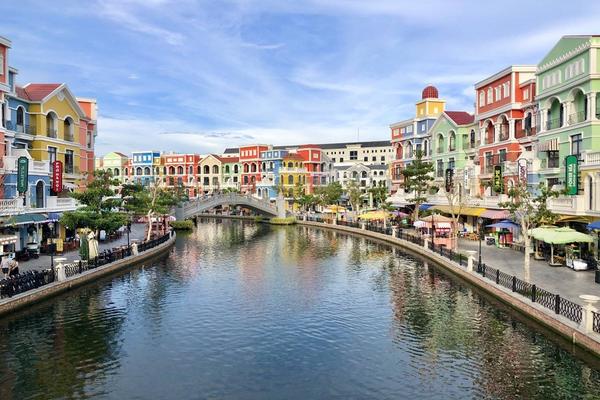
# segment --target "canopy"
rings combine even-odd
[[[403,218],[404,217],[408,217],[410,214],[405,213],[400,211],[394,211],[391,213],[395,216]]]
[[[358,219],[369,220],[381,220],[390,216],[390,213],[385,211],[380,210],[378,211],[370,211],[361,215],[359,215]]]
[[[452,214],[452,212],[465,216],[474,216],[478,217],[487,210],[485,208],[473,207],[461,206],[463,207],[454,206],[454,210],[448,205],[439,205],[437,206],[433,206],[432,208],[441,212],[449,214]]]
[[[483,219],[484,218],[495,220],[508,219],[511,213],[507,210],[486,210],[480,215]]]
[[[451,218],[437,214],[432,214],[432,215],[425,217],[421,218],[421,220],[429,223],[434,222],[451,222],[452,220]]]
[[[538,233],[532,236],[537,239],[545,242],[551,244],[583,243],[584,242],[589,243],[593,241],[592,237],[587,234],[579,232],[571,228],[565,227],[559,228],[546,228]]]
[[[510,220],[504,220],[497,223],[487,225],[487,227],[503,229],[510,229],[519,228],[519,225]]]
[[[587,225],[587,229],[591,231],[592,230],[600,230],[600,221],[596,221]]]
[[[422,211],[428,210],[428,209],[432,207],[432,205],[430,204],[422,204],[419,206],[419,210]]]
[[[543,226],[537,227],[529,230],[529,232],[528,232],[530,236],[537,240],[543,240],[543,236],[550,231],[558,228],[558,227],[550,225],[545,225]]]
[[[323,213],[332,213],[345,212],[347,211],[345,207],[337,205],[328,205],[323,211]]]
[[[53,219],[49,219],[46,215],[42,214],[33,213],[31,214],[24,214],[14,215],[4,221],[3,224],[6,226],[14,226],[21,225],[36,224],[54,221]]]
[[[428,226],[428,223],[424,222],[426,221],[422,221],[418,220],[420,221],[415,221],[413,225],[414,225],[415,228],[423,228]]]

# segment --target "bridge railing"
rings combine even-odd
[[[268,202],[252,196],[242,195],[234,193],[216,195],[206,198],[201,198],[188,201],[183,207],[184,214],[184,218],[188,218],[198,213],[224,204],[239,205],[246,205],[277,215],[277,208]]]

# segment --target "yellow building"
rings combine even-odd
[[[17,135],[26,135],[31,144],[30,154],[36,161],[49,161],[50,165],[57,160],[63,163],[63,186],[70,189],[77,188],[83,177],[80,172],[80,155],[82,147],[79,140],[80,128],[80,119],[86,117],[77,100],[65,84],[29,84],[20,89],[19,97],[23,98],[29,102],[29,119],[31,127],[30,133],[21,133]]]
[[[305,187],[307,171],[304,165],[304,161],[302,157],[295,153],[289,153],[282,158],[282,165],[279,170],[280,178],[280,183],[287,197],[291,197],[292,191],[295,187]]]

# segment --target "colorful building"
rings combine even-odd
[[[242,167],[241,176],[241,189],[242,193],[255,193],[257,184],[261,178],[261,168],[262,164],[260,158],[260,153],[270,149],[270,147],[266,145],[248,145],[239,147],[239,161]]]
[[[200,180],[200,166],[201,158],[198,154],[164,154],[161,158],[161,165],[159,169],[161,182],[166,186],[170,188],[178,188],[184,191],[190,197],[196,197],[200,192],[201,183]]]
[[[480,132],[481,142],[478,153],[480,169],[479,174],[481,195],[488,196],[495,196],[507,192],[507,188],[514,184],[518,178],[517,160],[522,158],[531,162],[533,157],[531,136],[535,134],[532,123],[533,117],[531,104],[532,88],[531,80],[535,75],[535,66],[523,66],[515,65],[507,68],[475,84],[476,96],[477,101],[475,119]],[[525,154],[525,146],[529,149]]]
[[[127,182],[127,179],[129,175],[128,165],[129,163],[129,158],[125,154],[118,152],[111,152],[102,157],[96,158],[95,163],[95,170],[103,170],[110,171],[113,177],[123,183]]]
[[[278,193],[278,189],[281,183],[280,178],[280,170],[283,164],[283,158],[288,155],[288,150],[283,150],[269,149],[260,153],[262,175],[259,183],[257,183],[256,190],[257,196],[263,199],[267,199],[273,201],[276,199]]]
[[[226,189],[240,191],[240,177],[241,169],[238,157],[227,156],[229,157],[220,157],[222,165],[222,170],[221,187],[224,191]]]
[[[154,182],[160,175],[161,154],[157,151],[138,151],[132,152],[130,172],[132,182],[139,183],[145,186]]]

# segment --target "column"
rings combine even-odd
[[[539,127],[538,132],[541,132],[546,131],[546,124],[547,114],[547,110],[543,108],[540,108],[538,112],[539,112]]]
[[[589,106],[588,120],[589,120],[593,121],[598,119],[596,115],[597,100],[596,96],[598,95],[594,92],[588,94],[588,108]]]
[[[560,104],[563,110],[562,121],[560,122],[562,122],[561,126],[566,126],[568,123],[568,109],[567,104],[570,102],[566,101]]]
[[[499,141],[500,125],[501,124],[495,123],[493,124],[494,128],[494,140],[493,142],[495,143]]]
[[[563,103],[564,109],[564,117],[565,121],[563,121],[563,125],[565,126],[567,125],[571,125],[570,116],[572,112],[573,106],[572,108],[573,102],[568,100]]]
[[[484,128],[480,128],[479,131],[480,132],[479,137],[480,145],[487,144],[486,137],[486,131],[485,126]]]
[[[516,120],[514,119],[509,119],[509,139],[514,139],[515,137]]]

